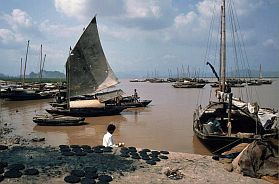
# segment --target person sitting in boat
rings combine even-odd
[[[211,118],[209,119],[207,124],[211,125],[213,129],[214,134],[216,131],[218,134],[222,134],[223,136],[224,133],[221,126],[220,122],[216,119],[215,118]]]
[[[107,133],[104,135],[103,140],[103,146],[108,147],[119,147],[124,146],[124,143],[114,144],[113,138],[112,134],[113,134],[116,128],[117,127],[113,124],[109,124],[107,128]]]
[[[272,129],[273,125],[276,120],[276,116],[272,117],[266,121],[265,125],[264,123],[264,128],[265,130],[269,130]]]

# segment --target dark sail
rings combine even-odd
[[[67,60],[66,65],[66,69],[68,82],[69,92],[69,97],[81,95],[90,95],[107,88],[117,84],[119,82],[108,63],[105,56],[100,42],[96,21],[96,17],[94,17],[88,26],[84,31],[80,38],[71,52]]]

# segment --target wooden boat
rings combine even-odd
[[[258,86],[262,85],[262,81],[258,80],[249,80],[247,83],[248,86]]]
[[[218,81],[218,86],[219,88],[216,92],[217,101],[210,101],[206,107],[202,108],[200,104],[194,112],[193,119],[193,130],[196,136],[200,139],[203,144],[216,153],[224,151],[242,142],[252,142],[253,140],[262,139],[269,137],[274,137],[278,139],[278,130],[275,125],[265,129],[265,124],[269,121],[272,126],[278,123],[274,120],[278,117],[278,112],[271,110],[267,110],[258,106],[257,103],[247,103],[233,97],[230,87],[226,81],[226,51],[225,10],[225,0],[222,0],[221,13],[221,24],[220,59],[220,79],[214,69],[212,69]],[[236,30],[231,32],[237,32]]]
[[[66,64],[67,93],[67,109],[62,109],[58,107],[46,110],[50,113],[73,116],[96,116],[113,115],[118,114],[126,108],[126,107],[119,104],[108,103],[109,100],[117,98],[121,96],[123,92],[121,90],[117,90],[104,93],[99,92],[103,90],[116,85],[120,82],[112,70],[108,63],[102,48],[97,28],[96,17],[94,17],[82,34],[75,46],[70,52]],[[87,96],[91,96],[88,100]],[[75,100],[71,99],[75,98]]]
[[[59,108],[67,108],[67,103],[63,102],[59,103],[57,102],[49,102],[49,103],[52,107]]]
[[[273,81],[269,79],[264,79],[262,73],[261,65],[260,64],[259,74],[259,78],[257,79],[249,80],[247,84],[250,86],[258,86],[264,84],[272,84]]]
[[[177,82],[171,86],[175,87],[173,88],[203,88],[206,84],[194,82],[186,81],[182,81],[184,82]]]
[[[234,83],[229,83],[228,86],[232,88],[232,87],[236,88],[245,87],[245,85],[244,84]],[[218,88],[219,86],[219,84],[218,83],[214,83],[209,85],[213,88]]]
[[[140,100],[140,98],[139,97],[135,98],[133,94],[132,96],[128,96],[122,97],[121,95],[121,98],[113,99],[106,101],[107,104],[112,104],[110,105],[117,104],[120,106],[127,107],[125,108],[141,107],[145,107],[153,101],[151,100]],[[53,107],[62,109],[66,109],[67,107],[67,103],[65,102],[57,103],[59,102],[49,102],[49,104]],[[88,99],[92,99],[95,97],[91,96],[86,96],[88,97],[82,97]],[[77,100],[76,98],[72,98],[71,100]],[[51,112],[53,111],[49,110],[47,111]],[[80,96],[79,98],[81,98]]]
[[[79,117],[63,116],[59,116],[43,115],[40,115],[33,117],[33,123],[34,121],[37,125],[44,126],[66,126],[81,125],[85,124],[84,120],[86,119],[84,118]]]
[[[68,109],[60,108],[54,108],[46,109],[47,112],[51,114],[63,115],[67,116],[82,117],[91,117],[104,116],[115,115],[120,114],[123,110],[127,108],[128,107],[123,106],[108,105],[107,104],[105,108],[72,108]]]
[[[4,91],[1,91],[0,94],[0,98],[1,98],[13,101],[34,100],[41,99],[53,98],[54,94],[49,92],[38,90],[32,89],[14,88],[9,88]]]
[[[136,98],[136,99],[132,96],[126,96],[128,97],[123,97],[120,101],[121,105],[122,105],[128,108],[139,107],[145,107],[153,101],[151,100],[139,100],[139,98]]]
[[[22,80],[20,85],[12,86],[7,87],[5,90],[1,90],[0,93],[0,98],[1,98],[13,101],[35,100],[41,99],[52,98],[53,98],[54,94],[53,92],[45,90],[44,89],[45,84],[41,83],[42,79],[42,73],[43,67],[41,66],[42,64],[42,44],[41,47],[41,52],[40,71],[40,81],[41,82],[30,85],[25,83],[25,75],[27,62],[29,46],[30,41],[28,39],[27,46],[26,55],[25,59],[24,72],[23,79],[22,76],[22,59],[21,57],[20,77]]]

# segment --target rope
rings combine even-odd
[[[207,44],[204,58],[202,67],[202,71],[200,76],[203,77],[205,77],[205,65],[206,67],[205,63],[209,60],[210,60],[209,54],[212,43],[213,31],[213,26],[215,22],[216,12],[215,14],[216,10],[216,3],[215,3],[212,11],[212,15],[210,23],[209,31],[208,33]],[[200,89],[198,93],[197,103],[196,106],[198,107],[202,101],[203,97],[204,90],[202,90]],[[200,72],[199,73],[200,75]]]
[[[232,145],[233,144],[234,144],[241,140],[242,139],[237,139],[237,140],[229,144],[224,146],[221,148],[220,148],[217,150],[211,153],[213,153],[214,154],[220,151],[221,150],[226,148]]]

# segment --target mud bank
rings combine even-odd
[[[1,183],[65,183],[64,178],[71,173],[72,170],[82,170],[87,167],[92,167],[96,168],[98,176],[103,175],[109,175],[114,179],[109,183],[228,183],[269,183],[263,180],[243,176],[240,174],[229,172],[224,169],[224,165],[212,160],[210,156],[205,156],[192,154],[171,152],[157,162],[153,165],[147,164],[146,160],[133,158],[129,157],[129,158],[122,157],[121,148],[115,148],[110,152],[97,153],[83,149],[86,154],[82,155],[74,154],[70,156],[63,155],[61,149],[52,147],[22,146],[11,146],[6,149],[0,151],[0,161],[9,163],[7,165],[18,164],[23,164],[25,168],[19,172],[25,173],[26,169],[34,168],[38,170],[39,174],[35,176],[23,175],[19,178],[5,178]],[[7,171],[9,166],[3,169]],[[137,149],[139,152],[141,149]]]

